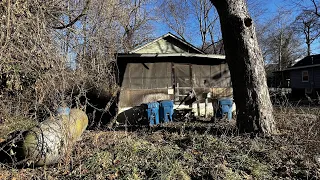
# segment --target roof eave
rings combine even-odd
[[[203,54],[187,53],[174,53],[168,54],[150,53],[137,54],[135,53],[131,53],[129,54],[118,54],[118,57],[198,57],[203,58],[220,59],[226,59],[225,56],[226,55],[207,54]]]
[[[300,66],[295,67],[291,67],[284,70],[282,71],[287,71],[301,69],[313,67],[319,67],[320,65],[320,64],[316,64],[314,65]]]

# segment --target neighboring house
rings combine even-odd
[[[292,95],[298,97],[300,96],[303,97],[307,94],[310,96],[317,96],[318,93],[320,93],[320,54],[316,55],[314,55],[308,56],[299,61],[291,67],[287,68],[282,72],[290,78],[290,86],[292,89]]]
[[[265,67],[267,82],[268,87],[271,88],[276,88],[281,86],[281,82],[280,77],[281,77],[279,73],[274,73],[277,72],[278,68],[278,64],[271,63],[273,64],[266,64]]]
[[[279,67],[278,64],[269,64],[265,67],[267,82],[267,84],[269,88],[290,88],[290,80],[289,75],[287,72],[283,71],[278,71]]]
[[[190,90],[194,90],[199,100],[203,102],[207,92],[211,92],[216,97],[232,97],[232,90],[229,70],[225,60],[225,56],[221,55],[206,54],[194,46],[172,34],[169,33],[151,42],[128,53],[124,54],[118,54],[117,60],[119,71],[121,91],[118,105],[120,110],[139,105],[143,103],[160,100],[169,99],[174,100],[177,105],[186,95]]]

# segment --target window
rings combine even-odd
[[[302,82],[308,82],[309,80],[309,76],[308,71],[302,71]]]

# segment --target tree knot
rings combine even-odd
[[[246,27],[250,27],[252,24],[252,19],[247,17],[247,18],[244,19],[244,23]]]

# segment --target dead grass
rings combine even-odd
[[[319,179],[320,174],[319,165],[314,159],[319,155],[317,133],[320,132],[317,125],[317,115],[313,116],[297,111],[289,110],[301,115],[295,115],[282,108],[285,113],[278,113],[276,116],[281,134],[269,138],[261,137],[253,137],[245,135],[238,135],[233,128],[234,122],[205,123],[197,122],[184,122],[168,124],[150,129],[141,129],[129,132],[121,131],[86,131],[81,140],[71,152],[69,163],[63,160],[59,164],[47,167],[16,169],[3,164],[0,166],[1,175],[0,179],[118,179]]]

